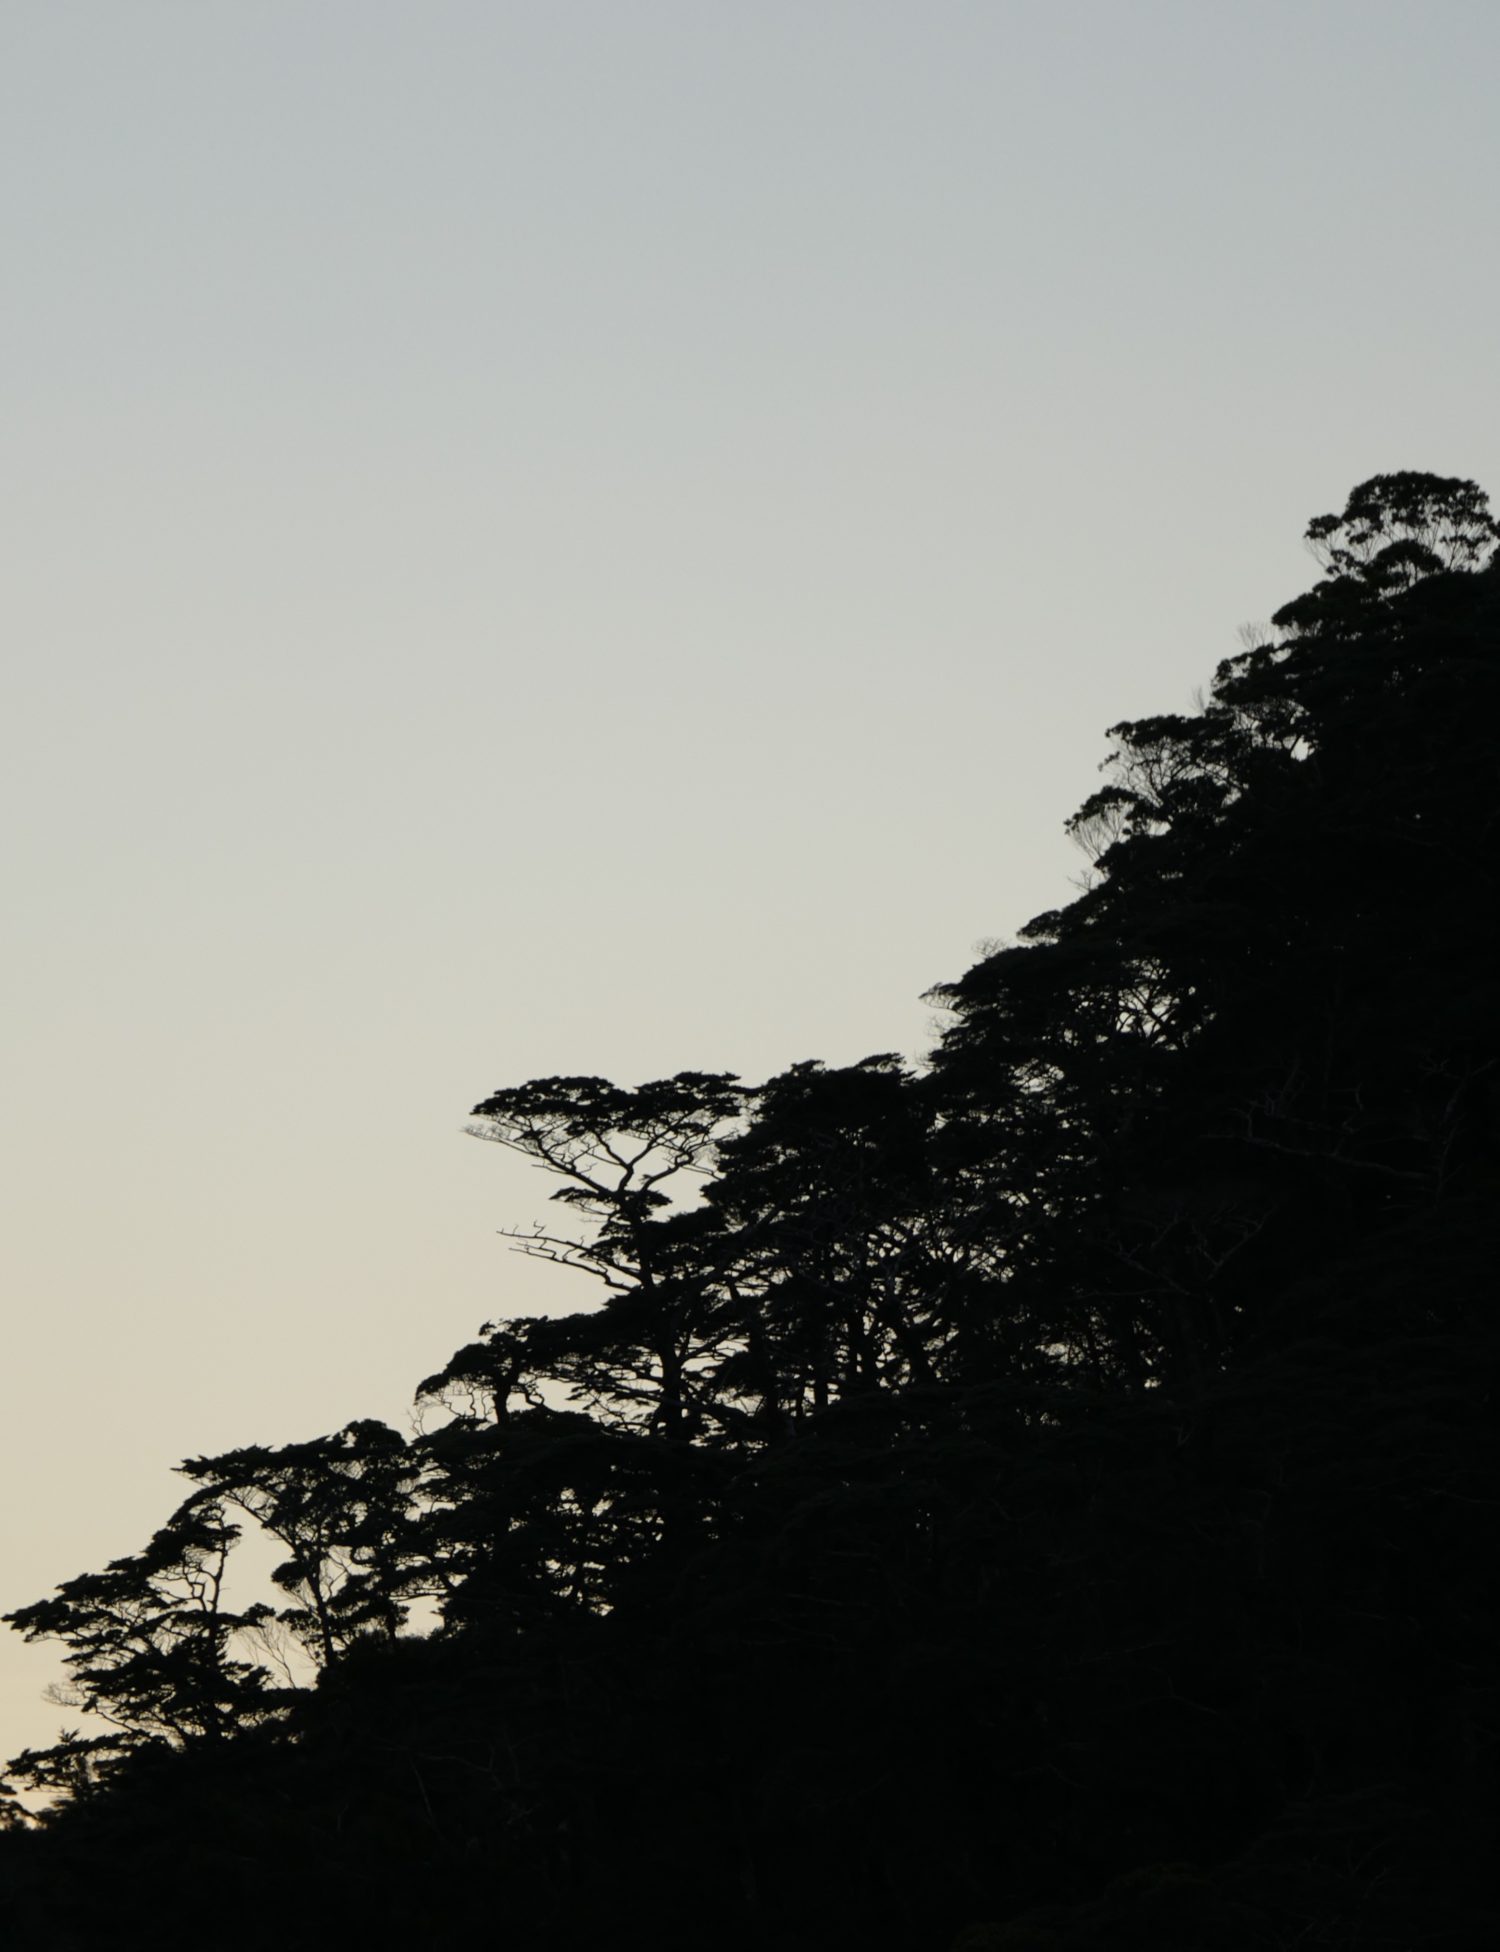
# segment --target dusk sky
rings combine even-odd
[[[933,1032],[922,992],[1070,892],[1083,863],[1062,834],[1123,717],[1186,709],[1237,636],[1315,578],[1301,530],[1371,473],[1412,467],[1500,485],[1496,391],[1499,10],[1488,0],[989,0],[7,0],[0,14],[4,314],[4,1268],[6,1363],[0,1611],[140,1546],[187,1490],[170,1467],[188,1453],[313,1436],[364,1414],[407,1425],[412,1389],[487,1319],[581,1302],[566,1276],[511,1256],[496,1231],[540,1214],[548,1185],[462,1129],[476,1099],[537,1074],[598,1072],[628,1084],[690,1067],[760,1078],[798,1059],[922,1052]],[[54,1735],[53,1654],[0,1639],[0,1757]]]

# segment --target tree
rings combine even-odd
[[[1446,571],[1474,572],[1486,565],[1500,536],[1485,493],[1473,481],[1408,471],[1375,476],[1353,489],[1342,513],[1314,517],[1305,535],[1315,558],[1331,577],[1353,579],[1387,592],[1409,588],[1419,577]]]
[[[852,1393],[931,1379],[950,1329],[943,1309],[960,1256],[933,1223],[933,1188],[928,1146],[931,1110],[899,1058],[885,1053],[836,1070],[812,1062],[797,1064],[756,1090],[744,1129],[724,1142],[708,1203],[734,1247],[722,1278],[722,1309],[737,1331],[737,1346],[717,1372],[717,1383],[747,1390],[765,1434]]]
[[[1473,573],[1487,566],[1500,533],[1489,511],[1487,495],[1472,481],[1407,471],[1376,476],[1354,488],[1342,513],[1317,516],[1305,531],[1308,547],[1325,574],[1324,582],[1276,611],[1272,623],[1286,636],[1332,634],[1348,637],[1369,627],[1395,599],[1425,579],[1445,573]]]
[[[407,1618],[406,1600],[429,1589],[406,1555],[414,1492],[422,1474],[422,1461],[388,1425],[360,1419],[333,1435],[279,1447],[249,1446],[212,1457],[191,1458],[177,1468],[201,1487],[199,1502],[216,1510],[236,1510],[252,1519],[290,1554],[270,1577],[295,1602],[274,1615],[277,1624],[289,1630],[318,1665],[328,1666],[354,1641],[370,1634],[392,1638]]]
[[[524,1253],[586,1271],[604,1284],[610,1299],[597,1317],[571,1317],[565,1327],[526,1326],[526,1348],[549,1364],[551,1373],[593,1408],[680,1438],[689,1431],[714,1343],[691,1249],[704,1230],[700,1216],[670,1210],[684,1180],[705,1176],[717,1141],[744,1107],[744,1094],[731,1074],[683,1073],[630,1090],[597,1078],[549,1078],[496,1092],[475,1107],[474,1135],[516,1151],[565,1183],[550,1196],[589,1223],[588,1233],[558,1234],[543,1228],[509,1234]]]
[[[55,1639],[64,1643],[71,1683],[58,1694],[59,1705],[79,1709],[112,1725],[112,1734],[90,1738],[68,1733],[53,1750],[25,1752],[8,1766],[22,1785],[45,1790],[85,1790],[97,1780],[101,1768],[147,1744],[164,1742],[176,1747],[216,1742],[281,1710],[285,1703],[259,1664],[236,1654],[271,1612],[263,1605],[236,1612],[225,1604],[225,1576],[231,1550],[240,1533],[219,1500],[195,1498],[186,1502],[140,1553],[112,1561],[103,1571],[66,1581],[53,1596],[3,1617],[28,1640]]]

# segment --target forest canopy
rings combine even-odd
[[[925,1061],[800,1062],[760,1084],[694,1070],[628,1087],[595,1077],[533,1078],[480,1097],[470,1129],[549,1173],[554,1218],[511,1243],[590,1279],[583,1307],[487,1324],[419,1385],[412,1433],[369,1419],[309,1440],[186,1459],[183,1500],[143,1547],[7,1616],[15,1631],[63,1648],[74,1729],[10,1761],[0,1912],[18,1948],[132,1941],[162,1906],[222,1920],[215,1943],[320,1945],[334,1927],[455,1948],[481,1930],[529,1948],[620,1941],[648,1914],[655,1945],[964,1948],[1392,1946],[1500,1940],[1476,1813],[1493,1797],[1497,1709],[1486,1535],[1495,1497],[1493,1254],[1497,1159],[1496,725],[1500,725],[1500,531],[1475,483],[1411,472],[1376,476],[1306,531],[1321,577],[1215,673],[1199,709],[1116,724],[1103,782],[1070,823],[1093,865],[1081,893],[931,992],[944,1027]],[[270,1588],[252,1604],[229,1574],[247,1539],[275,1543]]]

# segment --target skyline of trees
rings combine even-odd
[[[631,1888],[653,1892],[662,1943],[687,1945],[705,1916],[724,1945],[1267,1945],[1410,1945],[1445,1905],[1470,1921],[1490,1902],[1455,1856],[1494,1753],[1476,1529],[1493,1496],[1493,1335],[1486,1277],[1496,1183],[1497,1007],[1494,768],[1500,662],[1499,531],[1474,483],[1403,472],[1375,477],[1307,531],[1324,576],[1216,672],[1200,710],[1116,724],[1106,780],[1070,823],[1094,863],[1081,893],[931,992],[947,1020],[927,1062],[798,1063],[758,1085],[696,1071],[627,1088],[591,1076],[536,1079],[482,1097],[471,1129],[550,1173],[558,1220],[511,1236],[514,1247],[590,1276],[595,1306],[489,1324],[417,1387],[424,1423],[409,1437],[371,1419],[306,1442],[187,1459],[188,1495],[146,1547],[6,1617],[15,1630],[65,1646],[74,1707],[108,1724],[10,1762],[11,1784],[61,1800],[0,1857],[0,1901],[38,1947],[88,1929],[90,1897],[62,1882],[107,1862],[120,1904],[149,1902],[118,1856],[185,1836],[189,1881],[228,1877],[289,1907],[325,1858],[338,1868],[317,1918],[395,1918],[455,1946],[487,1915],[473,1868],[513,1890],[519,1944],[593,1944]],[[275,1542],[270,1598],[240,1603],[227,1568],[250,1531]],[[435,1883],[452,1915],[439,1938],[418,1922]]]

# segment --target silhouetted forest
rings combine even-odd
[[[1322,577],[1216,673],[1200,710],[1116,725],[1106,781],[1071,822],[1093,864],[1079,896],[932,993],[946,1024],[928,1062],[799,1063],[761,1085],[692,1071],[630,1089],[588,1076],[531,1080],[483,1098],[474,1129],[553,1173],[555,1225],[515,1244],[593,1276],[593,1306],[487,1326],[420,1385],[420,1435],[368,1420],[306,1442],[188,1459],[185,1499],[143,1548],[9,1616],[20,1633],[62,1643],[77,1703],[106,1720],[8,1764],[10,1784],[57,1800],[0,1837],[0,1935],[14,1947],[363,1945],[1059,1951],[1500,1945],[1489,1817],[1496,1796],[1494,1289],[1500,981],[1496,897],[1500,643],[1499,531],[1474,483],[1409,473],[1375,477],[1307,531]],[[232,1607],[225,1572],[255,1533],[277,1541],[276,1601]]]

